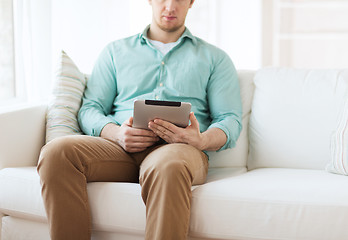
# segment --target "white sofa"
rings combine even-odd
[[[348,72],[335,70],[306,70],[265,68],[258,71],[239,71],[243,107],[243,129],[236,148],[215,153],[210,153],[210,168],[206,184],[193,187],[192,210],[189,239],[252,239],[341,240],[348,239],[348,177],[325,171],[325,166],[330,160],[330,135],[335,128],[337,119],[348,90]],[[45,137],[45,105],[22,108],[0,114],[0,194],[1,240],[40,240],[49,239],[48,227],[44,208],[40,193],[41,188],[36,166],[39,153]],[[141,198],[139,184],[123,183],[88,183],[89,199],[92,211],[93,231],[93,239],[124,239],[128,240],[143,239],[145,223],[145,207]]]

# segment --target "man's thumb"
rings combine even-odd
[[[130,117],[129,119],[124,122],[125,124],[131,127],[132,127],[133,123],[133,117]]]
[[[193,112],[191,112],[189,118],[191,122],[191,124],[194,128],[195,127],[199,126],[198,120],[196,118]]]

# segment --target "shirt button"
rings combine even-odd
[[[155,99],[158,100],[159,98],[159,96],[155,96]]]
[[[160,83],[160,87],[164,86],[163,85],[163,83]]]
[[[163,60],[161,63],[163,66],[165,64]]]

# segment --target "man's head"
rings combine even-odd
[[[185,21],[188,10],[193,6],[194,0],[148,0],[152,7],[153,15],[152,20],[152,24],[154,24],[161,30],[169,33],[179,31],[185,28]]]

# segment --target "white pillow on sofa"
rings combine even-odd
[[[46,118],[46,143],[55,138],[67,135],[71,135],[82,134],[77,121],[77,114],[80,108],[83,95],[86,86],[87,78],[84,74],[80,72],[78,68],[68,55],[62,50],[58,63],[53,87],[52,98],[49,103]]]
[[[345,104],[340,115],[336,129],[333,134],[331,138],[331,162],[327,165],[326,170],[332,173],[340,174],[344,175],[348,175],[348,94],[346,97]]]

